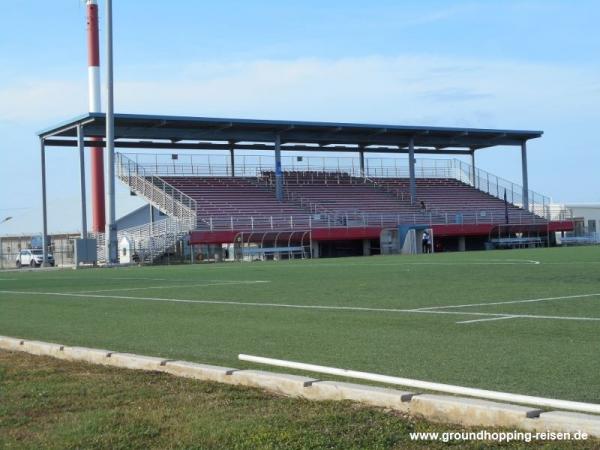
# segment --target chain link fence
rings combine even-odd
[[[39,242],[39,236],[27,235],[12,235],[8,236],[0,236],[0,269],[7,269],[16,268],[16,262],[21,250],[30,249],[33,247],[37,247],[36,243]],[[72,266],[74,263],[74,244],[73,240],[80,237],[79,233],[52,234],[49,238],[50,243],[49,250],[54,257],[55,262],[57,266]]]

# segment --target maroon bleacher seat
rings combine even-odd
[[[505,205],[502,200],[454,179],[446,178],[417,178],[417,201],[414,206],[408,198],[409,180],[405,178],[377,178],[367,180],[344,173],[330,172],[294,171],[283,174],[287,197],[282,203],[276,200],[274,190],[275,177],[273,172],[263,172],[261,178],[180,176],[162,177],[166,182],[195,200],[197,204],[199,226],[217,229],[282,229],[317,226],[319,220],[340,225],[354,223],[390,225],[398,223],[503,223],[505,219]],[[529,223],[540,220],[535,215],[509,203],[508,211],[510,223]],[[314,214],[323,214],[327,219],[315,219]]]

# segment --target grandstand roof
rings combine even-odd
[[[115,114],[115,147],[154,149],[223,149],[270,150],[277,135],[281,136],[283,150],[343,152],[362,150],[366,152],[385,153],[406,153],[409,141],[413,138],[417,153],[462,154],[486,147],[521,145],[524,141],[540,137],[542,131],[391,125],[271,120],[262,120],[152,115]],[[101,113],[89,113],[37,133],[47,146],[76,146],[77,126],[82,125],[85,137],[103,137],[105,133],[105,115]],[[86,141],[86,146],[99,146],[97,142]]]

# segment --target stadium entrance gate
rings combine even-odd
[[[380,242],[381,254],[413,254],[422,253],[422,248],[421,243],[425,232],[429,233],[430,239],[430,247],[433,252],[433,233],[430,225],[422,224],[417,224],[413,225],[401,225],[395,228],[383,228],[380,235]]]

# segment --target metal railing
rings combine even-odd
[[[220,154],[165,154],[143,153],[124,153],[125,156],[152,173],[164,176],[232,176],[229,152]],[[360,166],[358,158],[345,157],[287,156],[282,156],[282,169],[288,171],[332,171],[353,173],[360,174]],[[235,159],[235,176],[256,176],[261,172],[272,170],[275,166],[275,160],[273,155],[244,155],[237,153]]]
[[[187,233],[197,228],[197,205],[195,200],[186,194],[172,186],[163,179],[124,155],[117,152],[115,161],[117,177],[138,195],[143,197],[156,208],[169,216],[165,219],[126,229],[118,230],[117,236],[119,241],[125,236],[129,239],[141,262],[152,262],[171,248]],[[98,257],[100,262],[105,261],[104,232],[91,235],[97,239]]]
[[[159,176],[153,173],[122,154],[117,153],[115,161],[117,177],[129,187],[134,192],[138,195],[142,196],[156,208],[169,216],[177,218],[190,230],[196,229],[197,211],[197,206],[196,201],[186,194],[172,186]]]
[[[348,228],[378,226],[394,226],[406,224],[433,225],[466,224],[492,224],[505,223],[505,211],[491,210],[479,210],[466,213],[449,213],[437,214],[432,212],[420,213],[362,213],[357,211],[286,215],[276,216],[253,215],[245,216],[237,216],[217,215],[208,217],[206,221],[210,231],[248,231],[291,230],[323,228]],[[547,224],[546,220],[524,211],[518,212],[511,211],[509,215],[510,223],[514,225],[537,224]]]
[[[416,178],[450,178],[455,179],[503,201],[506,192],[506,200],[511,204],[520,208],[524,206],[522,186],[514,182],[505,179],[484,170],[475,167],[463,161],[456,159],[416,159],[415,172]],[[367,160],[366,172],[372,177],[389,178],[409,178],[409,172],[408,163],[395,158],[380,158]],[[551,213],[549,209],[551,204],[551,199],[532,190],[528,190],[528,211],[540,217],[550,220]]]
[[[155,260],[174,248],[177,243],[187,235],[190,230],[177,218],[168,217],[157,221],[126,229],[118,230],[117,235],[118,242],[120,242],[124,237],[128,239],[131,245],[131,254],[137,256],[139,262],[152,264]],[[98,258],[98,262],[102,263],[105,262],[105,248],[104,250],[105,237],[105,233],[90,233],[90,237],[97,239]]]
[[[438,159],[418,158],[415,165],[415,174],[417,178],[454,178],[502,200],[506,189],[508,201],[515,206],[523,207],[523,187],[517,183],[504,179],[482,169],[474,168],[466,162],[456,159]],[[376,182],[375,178],[409,178],[408,160],[399,158],[366,158],[364,173],[361,171],[359,159],[355,157],[283,156],[281,160],[283,172],[334,172],[345,173],[357,178],[366,177]],[[170,155],[134,153],[126,155],[139,166],[157,175],[170,176],[232,176],[232,170],[229,159],[229,155],[223,154],[195,155],[177,155],[177,160]],[[236,155],[235,176],[259,177],[261,173],[273,170],[275,163],[273,155]],[[551,203],[551,199],[530,189],[528,195],[530,212],[545,218],[548,214],[547,208]],[[408,195],[407,190],[400,190],[403,197]]]
[[[407,186],[392,186],[377,179],[392,178],[408,178],[409,174],[408,162],[404,159],[396,158],[369,158],[365,160],[364,173],[360,167],[359,159],[351,157],[283,156],[282,160],[284,183],[296,177],[298,183],[301,176],[309,182],[311,174],[313,178],[324,177],[327,183],[343,182],[368,184],[395,196],[398,200],[403,202],[411,199]],[[506,191],[506,199],[510,204],[523,209],[523,196],[522,187],[518,184],[502,178],[457,159],[434,159],[420,158],[416,160],[415,171],[416,178],[449,178],[458,180],[503,201]],[[121,156],[134,163],[137,169],[160,176],[232,176],[232,171],[228,154],[193,155],[177,155],[176,159],[171,155],[135,153]],[[273,155],[236,155],[235,175],[255,179],[259,185],[272,189],[275,178],[264,174],[273,174],[274,160]],[[571,220],[571,215],[568,210],[552,204],[550,198],[531,190],[528,194],[529,205],[528,211],[545,220]],[[286,192],[286,199],[296,203],[311,213],[335,215],[327,206],[295,193]],[[463,215],[466,224],[470,215],[473,223],[480,222],[481,215],[466,211]],[[445,217],[446,213],[443,209],[426,211],[434,216]],[[208,224],[208,219],[204,218],[202,220]]]
[[[321,183],[327,185],[343,184],[350,185],[365,185],[387,193],[395,197],[399,202],[406,202],[410,199],[410,195],[407,190],[399,187],[386,185],[366,176],[364,172],[359,169],[350,169],[347,171],[322,171],[314,170],[305,172],[297,171],[283,171],[282,175],[283,185],[291,185],[314,184]],[[287,189],[284,194],[288,200],[294,201],[299,204],[304,208],[308,207],[309,212],[318,213],[336,214],[322,204],[313,200],[303,197],[298,193]],[[272,171],[262,171],[257,178],[258,182],[269,189],[274,191],[275,185],[275,173]]]

